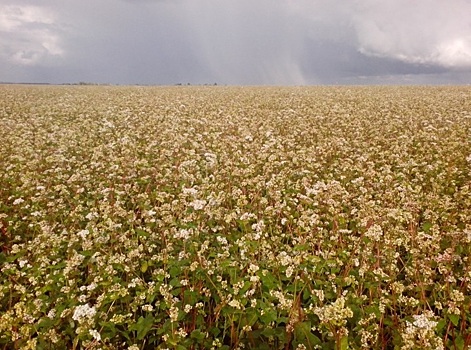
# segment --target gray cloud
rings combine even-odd
[[[159,0],[112,0],[69,2],[57,0],[43,0],[40,5],[34,0],[0,0],[0,81],[42,81],[55,83],[85,81],[133,84],[213,83],[236,84],[408,83],[471,83],[471,19],[465,15],[471,13],[471,2],[467,0],[417,0],[413,2],[402,0],[359,0],[348,2],[337,0],[260,1],[238,0]]]
[[[404,0],[376,2],[371,0],[357,2],[356,10],[353,16],[353,20],[359,43],[360,51],[367,55],[392,58],[405,62],[420,64],[428,64],[451,68],[471,68],[471,16],[471,2],[464,0],[445,1],[435,0],[419,0],[412,2]]]
[[[0,14],[0,31],[2,35],[0,37],[0,57],[4,60],[12,64],[29,66],[43,63],[51,58],[63,56],[64,52],[60,45],[60,35],[55,24],[56,19],[53,13],[40,7],[31,5],[21,6],[6,5],[8,6],[2,6]]]

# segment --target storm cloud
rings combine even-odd
[[[0,0],[0,81],[64,83],[81,81],[120,84],[160,84],[193,83],[296,85],[311,84],[471,84],[471,0],[414,0],[357,1],[323,0],[274,1],[270,0],[162,0],[127,0],[75,1],[45,0],[40,2],[29,0]]]

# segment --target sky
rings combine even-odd
[[[60,83],[147,84],[153,85],[194,84],[249,85],[397,84],[471,84],[471,0],[195,0],[0,0],[0,82]]]

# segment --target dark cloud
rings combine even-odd
[[[348,2],[337,0],[300,0],[296,2],[199,0],[112,0],[69,2],[54,0],[45,0],[40,3],[32,0],[0,0],[0,81],[42,81],[55,83],[85,81],[127,84],[219,83],[228,84],[321,84],[346,83],[470,83],[471,67],[471,20],[466,14],[471,13],[471,3],[466,0],[416,0],[413,4],[405,0],[359,0]]]

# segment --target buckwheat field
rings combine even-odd
[[[0,349],[335,349],[471,349],[471,87],[179,87],[5,86],[0,86]]]

